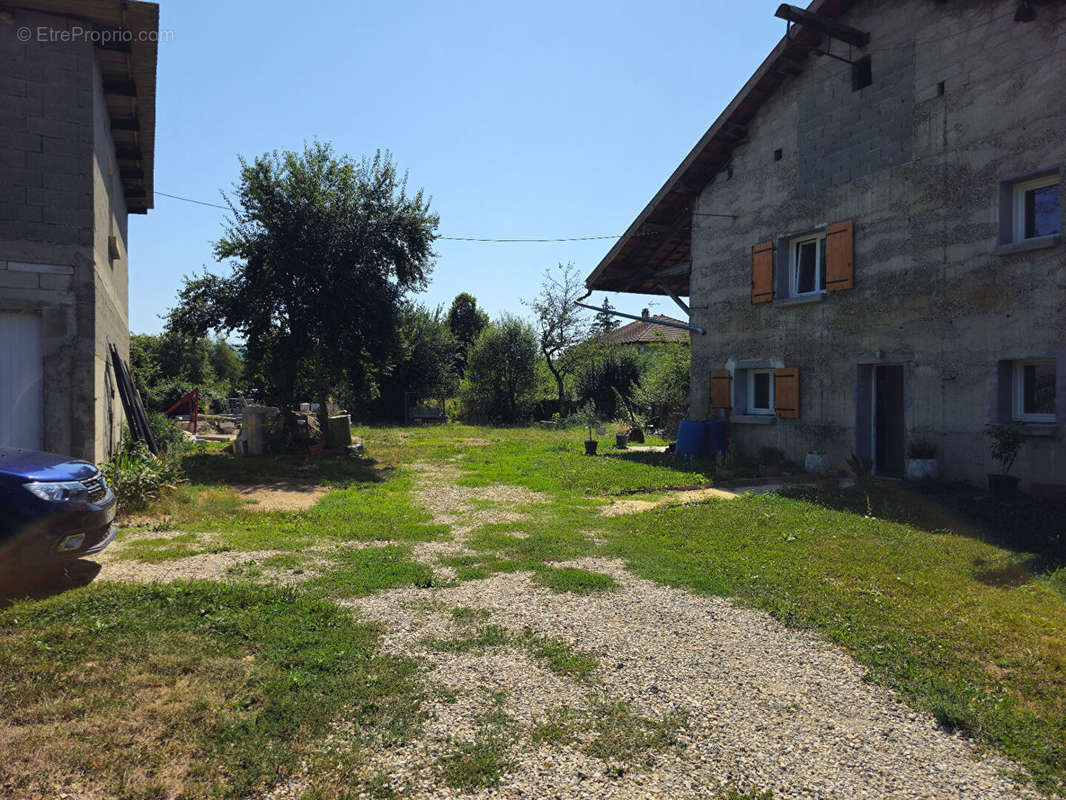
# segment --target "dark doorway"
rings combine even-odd
[[[875,368],[874,377],[874,464],[878,474],[902,476],[904,470],[904,443],[905,437],[903,367],[898,365],[880,365]]]

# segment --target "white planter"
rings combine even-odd
[[[808,452],[805,457],[804,468],[807,473],[821,473],[827,471],[830,467],[829,457],[823,453]]]
[[[938,461],[935,459],[907,459],[905,473],[906,479],[911,481],[932,480],[938,478]]]

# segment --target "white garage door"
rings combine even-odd
[[[0,312],[0,446],[18,447],[38,450],[43,447],[43,357],[41,320],[38,314]]]

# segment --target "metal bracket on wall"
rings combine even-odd
[[[612,316],[616,316],[655,325],[692,331],[697,332],[702,335],[706,335],[706,330],[700,327],[686,324],[657,320],[646,313],[639,316],[613,310],[606,310],[603,308],[580,302],[574,302],[577,306],[600,313],[606,313]]]

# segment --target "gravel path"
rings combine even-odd
[[[608,701],[625,701],[643,717],[660,720],[680,711],[688,720],[677,747],[654,753],[651,765],[611,778],[606,764],[571,747],[539,747],[518,743],[510,754],[514,766],[497,787],[468,795],[479,798],[662,798],[715,797],[718,784],[734,784],[744,790],[772,788],[775,798],[987,798],[1040,796],[1003,776],[1013,765],[997,757],[979,758],[971,741],[939,730],[932,718],[908,708],[887,691],[864,681],[864,670],[842,651],[812,634],[787,629],[766,614],[740,608],[723,599],[697,596],[633,577],[616,561],[582,559],[572,565],[611,574],[621,587],[595,597],[558,594],[532,584],[529,574],[508,574],[438,590],[403,589],[351,601],[349,605],[387,625],[384,647],[391,652],[420,657],[432,664],[431,680],[456,696],[430,700],[425,735],[418,743],[379,754],[375,767],[391,775],[393,788],[424,798],[462,795],[441,786],[434,762],[458,741],[473,741],[492,692],[507,692],[502,710],[526,731],[557,705],[584,706],[590,691]],[[489,610],[487,621],[517,635],[527,628],[542,636],[561,637],[579,650],[599,653],[601,668],[593,685],[551,673],[518,649],[505,646],[464,653],[437,652],[421,644],[426,637],[455,637],[454,606]]]

